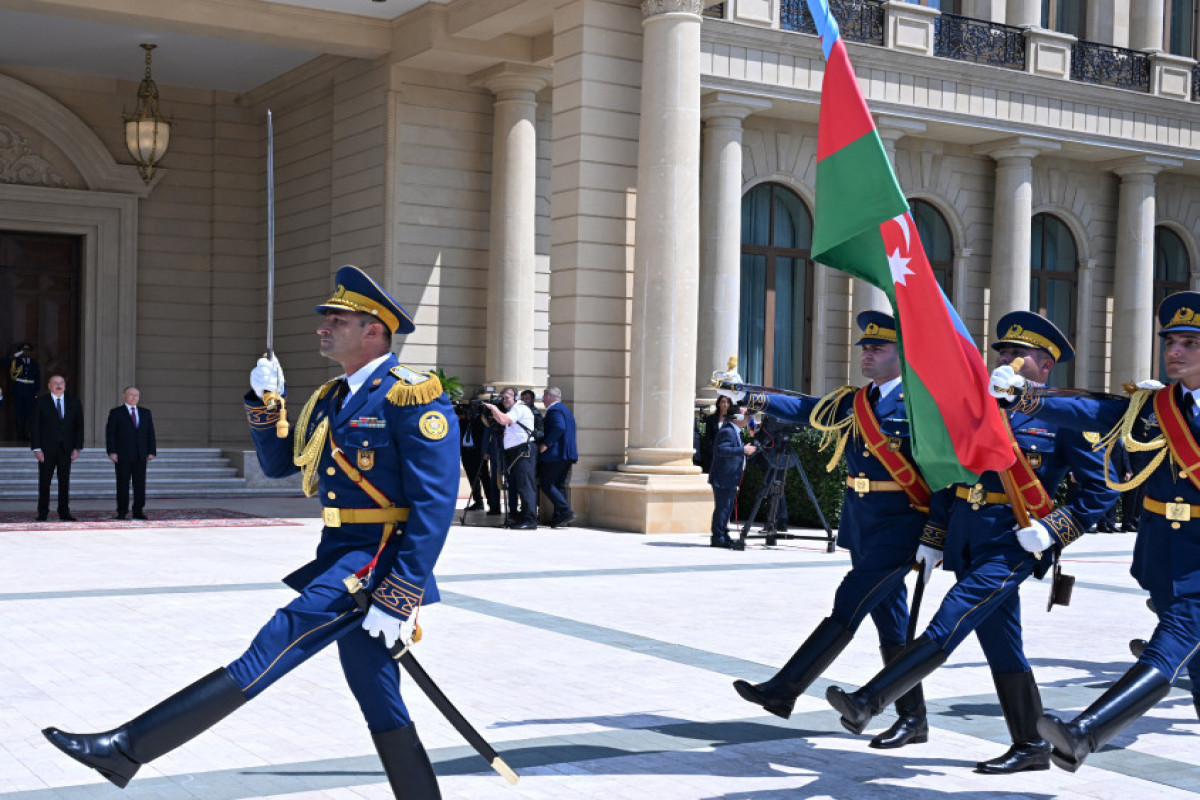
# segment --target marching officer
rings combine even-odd
[[[1040,577],[1053,561],[1048,551],[1039,561],[1033,554],[1068,545],[1084,533],[1116,501],[1116,494],[1105,485],[1104,466],[1080,432],[1057,428],[1023,409],[1011,409],[1006,416],[1019,456],[1011,472],[1033,517],[1030,528],[1019,529],[998,473],[984,473],[974,485],[959,484],[938,492],[931,501],[930,516],[917,557],[924,564],[942,562],[957,578],[924,633],[859,690],[849,693],[830,686],[826,699],[841,713],[843,726],[856,734],[891,701],[938,668],[973,629],[985,654],[1013,744],[1001,757],[978,763],[975,771],[994,775],[1049,768],[1050,746],[1038,733],[1037,722],[1042,712],[1040,694],[1023,651],[1018,586],[1038,568]],[[1075,355],[1069,341],[1048,319],[1029,311],[1016,311],[1000,318],[994,347],[1003,366],[1022,357],[1021,374],[1044,384],[1056,363],[1068,361]],[[1068,469],[1074,472],[1079,487],[1072,500],[1055,510],[1052,495]]]
[[[824,444],[836,441],[835,462],[845,450],[848,477],[837,543],[850,551],[852,566],[837,589],[832,610],[775,676],[757,685],[738,679],[733,686],[740,696],[783,718],[789,717],[797,697],[829,666],[849,643],[868,612],[875,624],[885,665],[904,647],[908,613],[904,578],[911,567],[926,520],[931,491],[913,464],[900,373],[900,360],[893,317],[878,311],[865,311],[858,315],[861,372],[871,383],[861,389],[845,386],[822,398],[754,393],[748,398],[748,410],[791,422],[809,425],[828,434]],[[928,741],[928,726],[922,688],[918,685],[895,699],[898,718],[889,729],[873,738],[872,748],[894,748]],[[743,393],[718,389],[739,402]]]
[[[1039,732],[1053,745],[1053,763],[1074,773],[1088,757],[1164,698],[1185,667],[1190,677],[1195,708],[1200,715],[1200,658],[1194,658],[1200,642],[1200,445],[1200,421],[1197,417],[1197,397],[1200,393],[1200,293],[1188,291],[1167,296],[1159,306],[1158,317],[1167,377],[1175,382],[1165,387],[1156,381],[1143,381],[1129,398],[1084,396],[1045,397],[1034,386],[1023,392],[1015,407],[1035,409],[1040,418],[1077,429],[1097,427],[1110,431],[1101,441],[1106,461],[1111,460],[1115,448],[1123,444],[1133,461],[1134,474],[1128,482],[1110,484],[1117,490],[1145,489],[1130,574],[1148,591],[1159,622],[1135,664],[1091,705],[1069,723],[1045,714],[1038,723]],[[1022,387],[1020,377],[996,372],[992,383],[1001,389]]]
[[[322,354],[342,365],[346,373],[317,389],[299,414],[293,439],[277,438],[278,410],[269,409],[262,399],[265,392],[284,393],[284,378],[277,359],[260,359],[244,402],[260,463],[266,475],[281,477],[301,471],[306,495],[319,494],[325,524],[314,560],[283,579],[299,596],[274,614],[243,655],[117,729],[99,734],[70,734],[51,727],[44,734],[59,748],[123,788],[140,766],[200,734],[335,640],[345,677],[363,713],[396,798],[418,800],[440,798],[436,777],[401,697],[398,666],[388,650],[398,640],[411,641],[420,605],[439,599],[432,570],[444,543],[455,507],[459,475],[457,421],[436,376],[404,367],[390,351],[392,334],[413,332],[414,324],[402,307],[357,266],[338,269],[335,295],[315,309],[324,316],[317,330]],[[371,605],[364,616],[344,582],[356,575],[370,591]]]
[[[25,342],[19,345],[9,364],[9,375],[12,382],[11,391],[17,434],[22,440],[28,440],[30,433],[30,421],[40,381],[40,366],[32,356],[33,347],[31,343]]]

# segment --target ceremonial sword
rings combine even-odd
[[[519,777],[451,702],[415,658],[411,651],[410,646],[402,641],[398,641],[389,648],[390,653],[400,664],[443,716],[492,768],[511,784],[517,784]],[[355,574],[344,579],[344,583],[361,611],[366,614],[370,606],[370,596],[361,580]]]
[[[275,280],[274,245],[274,183],[273,160],[273,127],[272,112],[268,108],[267,113],[268,140],[267,145],[267,260],[268,264],[267,289],[267,326],[265,359],[274,360],[273,344]],[[275,391],[266,391],[261,395],[268,410],[278,410],[279,416],[276,425],[276,434],[278,438],[288,438],[289,425],[286,414],[286,400],[280,393],[277,374]]]

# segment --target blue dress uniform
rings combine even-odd
[[[1049,748],[1035,730],[1041,713],[1040,695],[1023,651],[1018,586],[1039,568],[1039,576],[1052,563],[1050,552],[1040,561],[1021,547],[1014,533],[1017,523],[998,474],[989,471],[974,485],[955,485],[934,494],[922,544],[943,550],[943,567],[954,572],[958,581],[951,587],[923,635],[861,689],[849,695],[832,687],[826,696],[843,717],[843,725],[856,732],[895,695],[938,668],[971,631],[975,631],[991,669],[1001,705],[1014,745],[1003,757],[978,764],[980,772],[999,773],[1048,768]],[[1059,546],[1066,546],[1083,534],[1118,497],[1105,483],[1104,465],[1081,433],[1063,428],[1015,409],[1008,414],[1014,437],[1050,499],[1068,470],[1072,471],[1079,487],[1071,501],[1040,519]],[[1069,342],[1048,320],[1031,312],[1012,312],[999,320],[997,349],[1008,344],[1043,349],[1062,362],[1074,357]]]
[[[885,663],[904,646],[908,616],[905,577],[912,567],[918,543],[927,522],[927,508],[917,507],[884,464],[867,447],[856,425],[853,387],[844,387],[823,398],[755,393],[746,398],[747,410],[789,422],[813,426],[840,440],[835,459],[844,448],[848,477],[836,543],[850,552],[852,566],[835,592],[833,610],[776,676],[761,685],[738,680],[734,685],[741,696],[786,719],[798,697],[844,649],[868,613],[874,621]],[[889,450],[899,454],[912,465],[909,427],[898,377],[890,392],[876,400],[873,411]],[[928,738],[922,690],[918,685],[896,702],[899,717],[896,727],[876,737],[873,747],[896,747]],[[856,345],[896,342],[894,319],[882,312],[866,311],[857,320],[863,334]]]
[[[1054,745],[1054,763],[1074,773],[1086,758],[1161,700],[1185,667],[1191,679],[1194,705],[1200,709],[1200,616],[1200,486],[1187,476],[1189,466],[1200,462],[1195,443],[1200,437],[1200,424],[1190,392],[1179,382],[1158,390],[1138,389],[1129,398],[1096,396],[1042,397],[1036,387],[1024,392],[1017,404],[1061,425],[1077,429],[1096,427],[1109,433],[1102,441],[1106,459],[1111,459],[1114,446],[1124,445],[1133,463],[1134,477],[1124,486],[1139,486],[1145,490],[1130,574],[1150,594],[1159,623],[1137,662],[1100,698],[1069,724],[1047,715],[1038,727]],[[1160,336],[1177,335],[1200,338],[1200,293],[1182,292],[1166,297],[1159,307]]]
[[[30,420],[41,379],[39,363],[31,357],[32,343],[24,342],[18,346],[19,354],[13,356],[9,364],[9,376],[11,380],[11,391],[17,435],[22,439],[28,439]]]

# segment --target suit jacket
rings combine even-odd
[[[137,406],[139,426],[134,427],[132,417],[126,406],[122,404],[110,410],[106,426],[106,453],[117,454],[119,462],[145,461],[149,455],[156,455],[155,431],[151,411],[145,407]]]
[[[84,441],[82,405],[78,399],[69,395],[64,395],[63,402],[64,413],[61,419],[51,394],[45,394],[36,399],[30,425],[30,439],[31,449],[46,452],[67,452],[71,450],[82,450]]]
[[[566,461],[574,463],[578,461],[576,437],[576,424],[572,412],[560,401],[555,403],[546,410],[544,428],[545,433],[542,443],[547,449],[538,456],[540,460],[553,462]]]
[[[717,432],[714,447],[713,457],[708,482],[718,489],[735,489],[740,483],[745,465],[746,458],[739,428],[733,422],[725,421]]]

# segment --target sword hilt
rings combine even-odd
[[[286,400],[282,395],[268,390],[263,393],[263,400],[266,406],[270,410],[278,410],[279,416],[275,425],[277,438],[283,439],[288,437],[290,426],[286,414]]]

